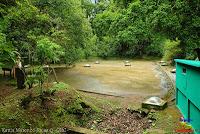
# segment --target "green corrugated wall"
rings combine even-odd
[[[176,60],[176,104],[177,106],[180,110],[184,117],[184,118],[193,120],[190,123],[195,131],[195,134],[200,134],[200,61],[194,61],[180,60]]]

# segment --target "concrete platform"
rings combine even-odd
[[[142,108],[152,109],[161,110],[165,109],[167,106],[167,102],[158,97],[152,97],[146,100],[142,103]]]
[[[98,61],[96,61],[95,64],[100,64],[100,62]]]
[[[159,63],[162,63],[160,64],[165,63],[166,63],[166,61],[159,61]]]
[[[161,66],[168,66],[168,64],[166,63],[161,63]]]
[[[176,73],[176,69],[173,69],[169,72],[173,73]]]
[[[131,66],[131,63],[125,63],[125,66]]]
[[[91,67],[91,65],[89,64],[85,64],[84,67]]]

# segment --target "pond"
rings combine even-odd
[[[153,61],[135,60],[130,61],[131,66],[125,66],[122,60],[107,60],[99,62],[101,64],[95,64],[95,62],[83,62],[77,63],[75,67],[70,69],[58,69],[56,70],[59,81],[65,82],[77,89],[92,92],[117,96],[131,96],[135,95],[146,96],[158,96],[163,95],[166,91],[166,87],[161,76],[160,72],[156,69],[156,65]],[[84,67],[85,64],[90,64],[92,67]]]

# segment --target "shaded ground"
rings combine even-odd
[[[132,113],[130,112],[126,109],[119,109],[115,111],[112,111],[104,116],[102,120],[93,121],[91,125],[90,125],[92,129],[97,129],[106,132],[114,134],[117,133],[130,133],[139,134],[143,133],[144,130],[149,128],[151,124],[147,118],[148,117],[141,117],[141,115],[136,113]]]
[[[139,98],[123,98],[111,96],[107,96],[89,93],[83,93],[91,97],[86,98],[91,101],[94,105],[99,105],[98,101],[103,101],[105,105],[100,105],[102,106],[101,108],[105,110],[104,113],[103,120],[99,120],[99,118],[95,119],[92,120],[92,123],[91,123],[86,127],[98,130],[105,131],[111,134],[115,134],[117,132],[114,130],[121,130],[120,134],[123,134],[130,131],[130,134],[140,133],[143,134],[178,134],[174,131],[179,128],[181,128],[180,123],[180,119],[181,115],[180,113],[173,102],[168,103],[168,108],[162,111],[153,111],[155,112],[153,115],[156,120],[152,122],[146,117],[141,120],[135,119],[135,113],[131,114],[126,110],[130,108],[132,109],[136,109],[141,108],[141,104],[136,100]],[[118,114],[114,114],[110,115],[110,110],[111,112],[114,108]],[[142,129],[138,129],[134,126],[138,126],[140,124]],[[91,98],[95,98],[96,102],[95,100]],[[109,107],[110,105],[114,107]],[[135,131],[132,130],[135,129]],[[129,122],[128,124],[126,123]]]
[[[14,89],[16,89],[16,84],[15,80],[14,80],[11,78],[7,76],[5,77],[2,76],[2,74],[0,74],[0,102],[2,102],[3,104],[3,100],[4,102],[6,97],[12,95],[10,94],[16,93]]]

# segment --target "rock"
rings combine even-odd
[[[142,108],[152,109],[161,110],[165,109],[167,106],[167,102],[158,97],[150,97],[149,99],[145,100],[142,104]]]
[[[151,108],[150,113],[155,113],[156,112],[153,108],[152,110]]]
[[[168,66],[168,64],[166,63],[161,63],[161,66]]]
[[[153,121],[152,120],[148,120],[148,123],[152,123]]]
[[[131,64],[129,63],[125,63],[125,66],[131,66]]]
[[[166,63],[166,61],[162,61],[164,60],[160,61],[158,62],[160,63]]]
[[[100,64],[100,62],[98,61],[96,61],[95,64]]]
[[[147,116],[149,112],[149,110],[147,109],[142,108],[141,110],[140,108],[140,113],[142,116],[143,117]]]
[[[91,65],[89,64],[85,64],[84,67],[91,67]]]
[[[94,124],[97,124],[97,121],[93,121]]]
[[[133,114],[134,113],[138,113],[140,115],[137,115],[141,118],[147,116],[149,112],[149,110],[147,109],[142,108],[138,109],[134,109],[128,108],[127,110]]]
[[[173,73],[176,73],[176,69],[173,69],[169,72]]]

